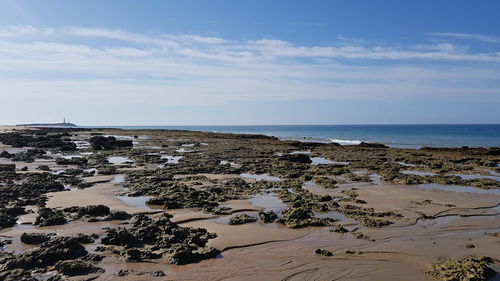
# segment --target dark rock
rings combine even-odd
[[[162,277],[167,275],[162,271],[155,271],[150,274],[154,277]]]
[[[15,164],[0,164],[0,171],[15,171],[16,167]]]
[[[362,142],[357,146],[361,147],[372,148],[389,148],[389,147],[383,144],[379,143],[370,143]]]
[[[93,264],[77,260],[73,260],[75,261],[61,261],[56,264],[55,263],[54,269],[63,274],[67,276],[73,276],[84,275],[92,273],[100,272],[104,272],[105,271],[100,268],[93,265]]]
[[[50,167],[46,165],[40,165],[42,166],[38,166],[37,169],[37,170],[44,171],[50,171]]]
[[[64,260],[76,259],[84,256],[88,253],[83,246],[79,243],[77,238],[57,236],[52,238],[48,241],[43,243],[37,248],[21,253],[5,263],[2,269],[5,270],[19,269],[32,270],[36,268],[43,268],[54,265],[58,262]]]
[[[308,164],[312,163],[312,161],[308,155],[304,154],[285,154],[279,157],[280,161],[281,160],[293,162],[297,163],[301,163]]]
[[[130,274],[129,270],[120,270],[116,272],[115,271],[114,275],[117,276],[121,277],[126,276]]]
[[[316,254],[326,256],[333,256],[333,253],[331,251],[324,249],[316,249],[315,252]]]
[[[96,254],[90,254],[90,253],[88,254],[81,259],[88,262],[98,262],[103,260],[104,258],[104,256]]]
[[[56,160],[56,164],[61,165],[82,165],[87,164],[88,160],[86,158],[82,157],[73,157],[69,159],[63,158],[57,158]]]
[[[90,139],[90,142],[94,150],[110,150],[124,148],[130,148],[134,145],[133,144],[132,140],[117,140],[115,137],[111,136],[107,137],[99,136],[95,136]]]
[[[113,211],[115,212],[112,212],[106,217],[102,220],[108,221],[111,220],[127,220],[131,218],[132,216],[132,215],[124,211]]]
[[[132,222],[132,227],[128,229],[123,228],[113,229],[107,229],[105,235],[101,240],[102,244],[123,247],[123,250],[118,250],[113,252],[122,255],[127,261],[140,261],[146,259],[155,259],[163,256],[168,257],[170,262],[176,264],[183,264],[201,261],[201,260],[215,257],[220,252],[216,249],[205,246],[208,240],[217,236],[214,234],[208,233],[205,229],[181,227],[170,221],[171,215],[165,214],[156,220],[144,215],[136,215]]]
[[[20,238],[21,242],[26,244],[33,245],[38,245],[48,241],[49,240],[55,235],[57,234],[53,233],[49,233],[47,234],[41,233],[23,233]]]
[[[16,216],[13,216],[6,213],[5,211],[1,210],[0,211],[0,229],[10,227],[14,227],[12,226],[16,225],[17,220]]]
[[[151,259],[160,258],[161,256],[162,255],[155,254],[149,251],[141,249],[135,248],[130,248],[123,251],[125,252],[121,255],[125,255],[125,261],[130,262],[136,262]]]
[[[39,226],[43,226],[60,225],[65,224],[67,221],[64,214],[61,210],[59,210],[48,208],[40,208],[38,211],[38,216],[36,219],[34,224]]]

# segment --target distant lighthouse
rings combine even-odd
[[[66,124],[65,117],[63,117],[63,124]]]

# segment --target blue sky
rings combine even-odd
[[[317,124],[458,123],[500,123],[500,1],[407,1],[401,0],[367,1],[290,1],[200,1],[66,0],[0,0],[0,123],[54,122],[65,116],[71,121],[83,125]]]

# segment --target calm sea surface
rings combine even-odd
[[[392,147],[401,147],[418,148],[423,146],[450,147],[468,146],[473,147],[500,147],[500,124],[492,125],[256,125],[234,126],[119,126],[115,128],[130,129],[168,129],[232,133],[261,134],[289,139],[296,139],[308,141],[337,142],[341,144],[357,144],[361,142],[378,142],[386,144]]]

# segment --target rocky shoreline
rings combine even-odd
[[[288,280],[313,278],[321,280],[360,278],[366,280],[420,280],[489,280],[499,268],[500,196],[500,148],[432,148],[410,149],[388,148],[381,144],[340,145],[309,142],[286,141],[266,136],[164,130],[66,129],[18,129],[0,131],[0,280],[196,280],[210,266],[210,280]],[[302,259],[306,268],[289,267]],[[276,248],[271,254],[264,251],[265,245]],[[290,262],[271,267],[278,259]],[[250,269],[267,260],[260,269]],[[342,269],[353,268],[346,276]]]

